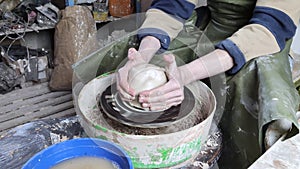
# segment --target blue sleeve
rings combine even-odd
[[[228,39],[222,41],[216,45],[216,48],[224,50],[226,50],[230,55],[233,59],[234,61],[234,65],[231,69],[226,72],[227,73],[231,75],[235,74],[236,73],[243,67],[246,62],[246,60],[243,53],[240,50],[237,45],[230,40]]]
[[[283,50],[284,49],[286,40],[291,39],[294,35],[296,30],[296,26],[292,20],[288,15],[281,11],[273,8],[257,6],[254,10],[254,13],[250,21],[250,24],[259,24],[267,28],[274,36],[281,50]]]
[[[158,9],[168,14],[174,18],[175,19],[183,23],[191,16],[193,11],[195,7],[195,5],[190,2],[186,0],[153,0],[153,1],[150,8],[153,9]],[[140,29],[138,32],[138,36],[139,40],[140,40],[146,36],[153,36],[160,40],[161,44],[161,48],[164,50],[167,50],[170,44],[171,39],[168,34],[164,31],[157,28],[143,28],[145,29]],[[160,24],[164,24],[163,21],[164,21],[162,18],[162,23]],[[156,18],[159,19],[161,18]]]
[[[151,8],[158,9],[163,11],[173,16],[179,20],[183,20],[182,21],[186,20],[191,16],[193,11],[195,7],[195,5],[190,2],[189,2],[186,0],[154,0],[151,5]]]
[[[157,40],[158,38],[161,44],[161,48],[164,50],[167,50],[169,46],[170,42],[170,38],[166,32],[162,30],[155,28],[146,28],[142,29],[138,30],[138,31],[137,35],[139,40],[143,40],[141,39],[147,36],[152,36],[157,38]]]
[[[273,8],[257,6],[258,7],[255,7],[253,15],[249,22],[249,24],[259,24],[265,27],[272,33],[276,40],[280,48],[280,50],[283,50],[285,46],[286,41],[294,36],[296,30],[296,26],[292,20],[288,15],[281,11]],[[225,50],[230,54],[233,59],[235,64],[233,68],[226,72],[229,74],[234,74],[238,72],[243,66],[246,62],[245,56],[244,55],[235,43],[228,39],[226,39],[217,44],[216,47],[217,48]]]

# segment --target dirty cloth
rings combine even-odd
[[[11,91],[15,89],[15,87],[20,85],[21,83],[21,78],[17,73],[17,72],[8,66],[3,62],[0,62],[0,94],[4,94]]]
[[[6,169],[16,169],[20,168],[32,157],[37,153],[49,146],[53,144],[57,143],[74,138],[82,137],[83,130],[80,125],[78,121],[77,117],[71,117],[69,118],[51,119],[34,121],[14,128],[10,130],[4,134],[0,137],[0,164],[1,168]]]
[[[288,57],[289,47],[291,42],[288,41],[284,50],[278,53],[259,57],[250,61],[235,75],[227,75],[221,74],[204,80],[210,86],[217,98],[217,109],[215,115],[215,119],[219,124],[224,136],[224,150],[219,163],[219,168],[236,168],[240,169],[249,167],[264,151],[264,132],[270,122],[277,119],[286,119],[290,121],[294,124],[292,131],[298,132],[298,125],[295,114],[299,104],[299,96],[292,81],[291,72]],[[255,3],[251,1],[238,0],[239,5],[234,6],[227,0],[217,1],[209,1],[209,6],[198,10],[201,15],[197,18],[195,14],[190,20],[186,22],[184,29],[172,42],[167,52],[170,52],[181,59],[176,58],[179,65],[188,62],[213,50],[215,44],[225,39],[241,27],[246,24],[251,16],[249,13],[254,7]],[[99,75],[116,69],[126,61],[127,51],[130,47],[137,47],[136,31],[134,31],[112,43],[100,49],[73,65],[74,70],[78,79],[83,83],[86,83]],[[200,30],[193,27],[195,21]],[[161,53],[153,58],[161,59]],[[239,16],[239,20],[235,21],[234,16]],[[215,10],[221,8],[219,5],[222,5],[222,11]]]

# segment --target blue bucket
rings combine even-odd
[[[110,142],[99,139],[91,138],[81,138],[77,139],[74,139],[55,144],[41,151],[34,156],[28,161],[24,165],[21,169],[48,169],[66,160],[81,157],[96,157],[105,159],[111,161],[115,163],[122,169],[133,169],[132,163],[129,157],[125,151],[118,146]]]

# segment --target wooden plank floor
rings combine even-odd
[[[75,112],[73,104],[72,95],[71,91],[65,91],[51,92],[48,86],[48,83],[44,83],[21,89],[15,90],[6,94],[0,96],[0,133],[6,130],[10,129],[14,127],[37,119],[54,118],[64,117],[66,116],[75,115]]]

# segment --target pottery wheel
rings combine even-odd
[[[119,94],[116,89],[116,83],[107,88],[103,93],[98,95],[97,100],[98,105],[108,117],[123,124],[130,126],[144,128],[155,128],[167,126],[175,123],[179,121],[185,117],[191,112],[195,105],[195,99],[193,94],[186,86],[184,89],[184,99],[180,105],[172,107],[166,110],[160,111],[149,111],[133,107],[127,102],[122,100]]]

